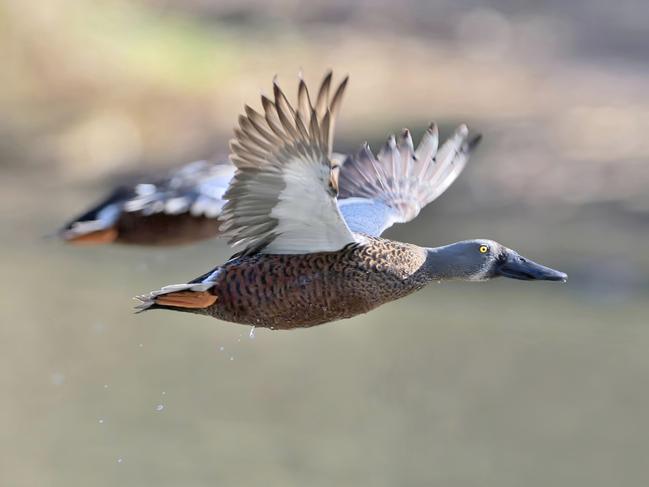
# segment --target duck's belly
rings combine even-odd
[[[368,311],[389,301],[397,299],[422,287],[425,283],[413,277],[413,272],[371,259],[364,258],[355,250],[346,254],[342,252],[299,255],[264,255],[246,259],[223,267],[213,291],[217,296],[217,301],[208,311],[214,317],[228,321],[276,329],[307,327],[354,316]]]
[[[116,242],[124,244],[165,246],[170,245],[180,245],[211,238],[217,235],[219,222],[215,219],[202,216],[195,217],[188,213],[173,215],[158,213],[146,216],[139,213],[124,212],[117,224],[118,237]]]
[[[347,271],[304,268],[288,270],[278,266],[269,266],[262,270],[252,269],[226,271],[221,285],[216,288],[217,301],[211,310],[215,317],[234,322],[279,329],[311,326],[339,319],[347,318],[367,311],[387,301],[371,295],[367,285],[363,285],[363,276],[367,284],[368,275],[360,270]]]

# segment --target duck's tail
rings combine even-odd
[[[119,187],[103,200],[81,215],[69,222],[59,230],[58,235],[67,242],[75,244],[101,244],[112,243],[117,239],[118,235],[116,224],[122,212],[124,202],[128,200],[133,194],[132,190],[127,187]]]
[[[171,309],[183,311],[187,311],[200,312],[216,303],[218,298],[213,291],[216,279],[220,272],[220,267],[217,268],[199,277],[188,283],[169,285],[146,294],[140,295],[134,298],[140,302],[135,308],[137,313],[153,309]]]
[[[173,309],[185,311],[194,311],[206,309],[212,305],[218,300],[217,296],[210,291],[214,284],[187,284],[180,284],[170,285],[144,295],[136,296],[136,300],[141,301],[135,308],[137,313],[153,309]]]

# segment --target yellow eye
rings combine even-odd
[[[488,252],[489,248],[485,245],[481,245],[479,248],[480,253],[484,254]]]

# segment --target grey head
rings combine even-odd
[[[483,281],[502,276],[520,280],[530,280],[567,281],[567,274],[542,265],[523,257],[516,252],[494,241],[481,239],[463,241],[440,247],[427,249],[426,271],[430,278],[441,280],[455,279],[475,281]]]

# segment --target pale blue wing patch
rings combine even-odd
[[[364,234],[370,236],[380,236],[384,230],[390,227],[398,217],[398,213],[392,208],[382,202],[364,198],[346,198],[338,201],[338,205],[345,221],[352,232]]]

